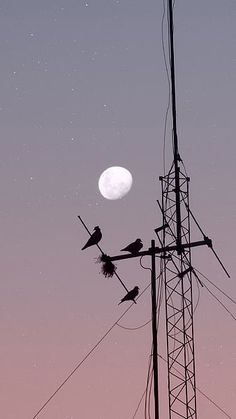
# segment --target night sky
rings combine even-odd
[[[99,254],[98,248],[81,249],[89,236],[76,215],[80,215],[91,231],[98,224],[103,232],[102,249],[109,254],[118,254],[121,248],[140,237],[147,249],[155,235],[153,230],[163,222],[156,200],[161,198],[159,176],[163,174],[164,126],[169,93],[162,48],[161,25],[163,13],[163,0],[2,0],[0,5],[1,85],[0,103],[1,263],[1,343],[0,412],[3,419],[31,419],[49,397],[129,305],[117,305],[125,292],[117,278],[104,278],[96,261]],[[176,87],[177,91],[177,117],[180,152],[191,180],[191,208],[229,271],[232,279],[227,278],[209,248],[205,247],[193,250],[193,265],[235,300],[236,294],[235,224],[236,219],[235,168],[236,147],[235,134],[236,84],[236,0],[175,0]],[[151,328],[150,324],[135,331],[115,327],[107,337],[42,412],[39,417],[43,419],[131,419],[145,388],[151,344]],[[236,382],[236,343],[235,320],[209,293],[205,287],[201,289],[194,283],[195,326],[197,386],[233,418],[235,414]],[[126,167],[133,175],[133,188],[123,199],[112,201],[104,199],[98,191],[98,179],[103,170],[113,165]],[[150,271],[142,269],[138,260],[117,262],[118,272],[129,290],[138,284],[141,291],[150,283]],[[145,324],[151,317],[149,289],[122,320],[120,324],[132,328]],[[198,393],[198,411],[200,419],[219,419],[227,417]],[[166,364],[160,360],[161,419],[167,419],[166,380]],[[166,169],[172,161],[171,132],[171,116],[169,112],[165,145]],[[212,291],[236,317],[235,305],[202,278]],[[163,304],[159,340],[159,353],[166,358]],[[136,418],[144,418],[142,404]],[[164,41],[166,46],[166,15],[164,21]],[[151,264],[147,257],[142,263],[147,267]],[[201,240],[202,236],[194,232],[196,238]]]

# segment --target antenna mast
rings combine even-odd
[[[173,0],[166,0],[168,12],[168,32],[169,58],[171,78],[172,135],[173,147],[173,161],[168,173],[160,177],[162,196],[161,203],[158,202],[162,216],[162,225],[155,230],[161,246],[156,248],[154,239],[151,243],[151,247],[147,250],[114,256],[107,256],[102,251],[104,267],[108,264],[107,271],[103,269],[104,276],[116,275],[123,287],[128,290],[116,272],[116,268],[111,262],[150,255],[151,259],[151,292],[153,348],[152,352],[154,385],[153,386],[155,419],[159,419],[160,405],[158,383],[157,309],[156,280],[156,254],[160,259],[160,280],[164,284],[165,292],[166,334],[167,347],[169,419],[197,419],[195,356],[194,340],[193,307],[193,280],[203,286],[193,269],[191,259],[191,248],[206,245],[210,247],[226,274],[230,276],[213,248],[211,240],[205,235],[192,213],[189,206],[189,185],[190,179],[187,175],[179,152],[178,145],[176,107],[175,68],[173,24]],[[191,242],[190,227],[190,215],[195,222],[203,237],[200,241]],[[111,274],[111,266],[114,268]]]
[[[196,396],[195,360],[194,339],[192,282],[191,250],[189,200],[189,179],[181,170],[181,161],[178,148],[176,113],[175,68],[173,29],[173,0],[168,0],[168,29],[170,62],[172,118],[173,128],[173,149],[174,159],[171,167],[167,175],[160,177],[162,193],[161,209],[163,220],[163,226],[168,225],[163,230],[161,241],[163,248],[176,244],[175,250],[166,253],[162,263],[164,264],[163,279],[165,286],[166,327],[167,341],[169,407],[169,419],[186,418],[197,419]]]
[[[175,62],[174,51],[173,28],[173,9],[172,0],[168,0],[168,27],[170,46],[170,59],[171,81],[171,101],[172,109],[173,131],[173,146],[174,160],[175,182],[175,188],[176,200],[175,204],[176,208],[176,223],[177,231],[176,242],[178,249],[179,253],[181,253],[181,217],[180,194],[180,177],[179,173],[180,171],[179,164],[180,158],[178,148],[177,124],[176,117],[176,103],[175,80]]]

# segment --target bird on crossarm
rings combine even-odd
[[[129,252],[133,255],[139,254],[138,253],[141,249],[143,247],[142,240],[139,238],[137,239],[133,242],[129,244],[129,245],[122,249],[121,250],[121,251],[125,251]]]

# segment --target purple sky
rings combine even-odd
[[[168,97],[168,87],[164,64],[161,38],[162,0],[40,0],[2,0],[0,8],[1,80],[0,110],[1,192],[1,345],[0,412],[3,419],[31,419],[41,406],[124,310],[128,305],[116,305],[125,293],[116,279],[105,279],[99,272],[100,266],[94,263],[99,254],[96,248],[80,250],[89,237],[77,218],[79,213],[91,229],[98,224],[103,230],[102,249],[111,254],[117,254],[121,248],[138,237],[142,238],[146,249],[154,236],[153,229],[162,223],[156,200],[161,197],[158,177],[163,174],[164,121]],[[223,288],[232,298],[236,299],[235,224],[236,217],[235,170],[236,145],[235,136],[236,84],[236,0],[175,1],[176,73],[178,128],[181,155],[191,178],[191,205],[194,212],[231,274],[228,280],[208,248],[193,250],[193,264],[218,286]],[[131,419],[145,387],[151,341],[149,325],[137,331],[127,331],[116,327],[40,415],[40,419]],[[236,383],[235,373],[236,355],[235,320],[202,288],[195,318],[197,386],[233,417],[235,413]],[[131,171],[134,183],[130,192],[123,200],[107,201],[98,192],[97,182],[102,171],[112,165],[123,166]],[[149,271],[142,269],[137,261],[119,263],[118,272],[129,289],[138,284],[141,290],[149,283]],[[138,326],[150,319],[150,297],[147,291],[121,322],[127,326]],[[220,419],[226,417],[199,394],[198,401],[199,419]],[[167,419],[165,364],[160,363],[161,399],[161,418]],[[171,127],[169,118],[166,141],[166,167],[171,163]],[[158,351],[165,357],[164,317],[162,313]],[[235,314],[235,306],[222,296],[222,301]],[[136,418],[144,418],[142,406]],[[194,286],[194,305],[199,290]]]

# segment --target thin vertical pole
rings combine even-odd
[[[159,419],[159,405],[158,382],[158,362],[157,339],[157,312],[156,289],[156,275],[155,252],[155,240],[151,240],[151,247],[152,251],[151,256],[151,286],[152,308],[152,324],[153,346],[153,363],[154,385],[154,401],[155,415],[155,419]]]
[[[168,0],[168,12],[169,20],[168,18],[169,29],[170,51],[170,59],[171,81],[171,96],[172,108],[173,130],[173,144],[175,176],[175,185],[176,207],[176,231],[177,235],[176,239],[177,251],[179,255],[181,252],[182,237],[181,236],[181,218],[180,195],[180,176],[179,161],[180,159],[178,149],[177,123],[176,120],[176,109],[175,74],[175,63],[174,50],[173,27],[173,7],[172,0]]]

